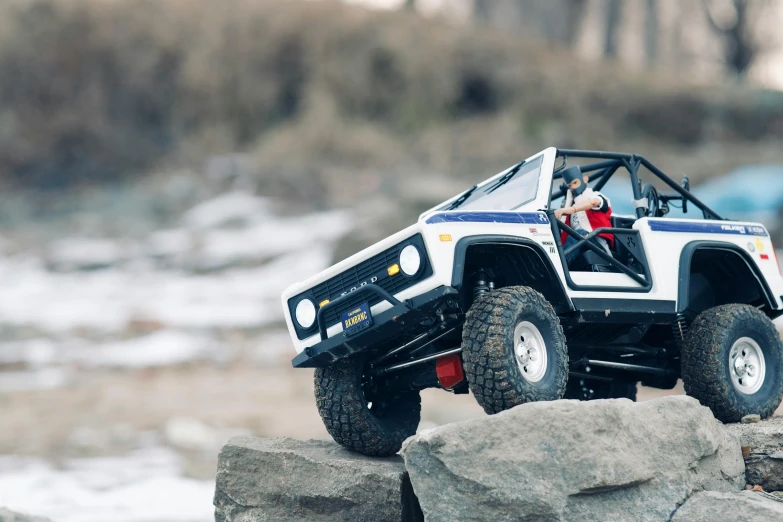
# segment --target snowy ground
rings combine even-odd
[[[18,455],[0,455],[0,506],[65,522],[137,522],[212,521],[213,481],[202,478],[214,472],[213,461],[222,443],[232,434],[249,433],[234,416],[225,421],[229,426],[215,428],[196,417],[200,409],[221,408],[204,397],[185,418],[175,416],[187,408],[188,388],[204,385],[182,365],[211,365],[225,370],[228,379],[237,373],[229,367],[237,361],[263,367],[290,349],[278,297],[287,285],[331,265],[335,242],[349,230],[350,216],[347,212],[326,212],[304,216],[280,217],[269,201],[238,191],[206,201],[184,214],[179,225],[140,238],[79,236],[61,238],[37,248],[8,249],[14,238],[0,238],[0,278],[5,282],[0,298],[0,403],[8,405],[7,429],[23,427],[22,434],[0,436],[0,445]],[[128,408],[122,421],[123,402],[141,400],[138,388],[160,371],[180,383],[143,399],[151,403],[175,402],[153,415],[152,408]],[[210,385],[216,397],[227,387],[219,379]],[[224,402],[237,402],[242,390],[233,389]],[[106,413],[88,404],[103,400]],[[46,417],[25,418],[48,410]]]
[[[137,450],[120,457],[69,459],[57,467],[41,459],[6,456],[0,458],[0,504],[15,511],[48,517],[59,522],[207,522],[214,519],[212,501],[214,482],[182,477],[182,465],[180,457],[172,450],[154,447]]]
[[[181,228],[157,231],[144,240],[75,237],[59,239],[38,252],[22,252],[0,258],[0,277],[5,283],[0,299],[0,332],[4,342],[0,357],[0,366],[20,366],[41,375],[26,379],[26,385],[50,387],[64,382],[64,376],[51,370],[66,366],[91,367],[140,367],[176,364],[193,360],[230,360],[232,347],[221,338],[227,332],[239,332],[258,341],[271,330],[278,331],[284,326],[279,298],[283,289],[293,281],[323,269],[332,262],[333,243],[348,231],[349,215],[345,212],[330,212],[283,219],[269,212],[267,200],[234,192],[199,205],[184,215]],[[14,374],[0,374],[0,390],[24,386]]]

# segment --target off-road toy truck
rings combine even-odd
[[[748,414],[772,415],[783,396],[783,345],[771,320],[783,312],[783,282],[769,234],[763,225],[725,220],[691,193],[686,178],[680,185],[639,155],[548,148],[428,211],[413,225],[284,291],[281,301],[297,353],[292,366],[315,369],[316,404],[329,433],[343,446],[368,455],[383,456],[396,453],[405,439],[415,433],[420,419],[420,390],[435,386],[457,394],[470,392],[489,415],[526,402],[561,399],[635,398],[637,383],[669,390],[682,377],[686,392],[711,409],[719,420],[733,422]],[[554,216],[568,188],[560,182],[564,168],[579,164],[592,189],[599,190],[617,173],[628,174],[627,197],[633,204],[634,215],[611,215],[611,226],[599,228],[584,236]],[[699,219],[665,218],[671,206],[699,213]],[[611,234],[613,246],[609,251],[589,240],[599,234]],[[561,233],[577,241],[564,250]],[[565,257],[578,250],[578,258],[568,265]]]

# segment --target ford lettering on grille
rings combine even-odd
[[[348,294],[349,293],[357,290],[357,289],[367,285],[368,284],[373,284],[377,282],[379,277],[375,276],[368,281],[361,282],[358,286],[354,287],[353,287],[349,290],[341,293],[340,295],[341,297]]]

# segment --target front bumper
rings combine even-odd
[[[337,360],[362,351],[407,331],[415,334],[422,320],[432,315],[439,306],[449,300],[456,300],[459,291],[449,286],[443,286],[418,296],[397,304],[392,303],[391,308],[373,317],[373,326],[348,338],[344,331],[305,349],[291,361],[294,368],[315,368],[328,366]]]

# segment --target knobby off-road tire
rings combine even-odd
[[[770,416],[780,404],[783,395],[783,344],[776,329],[768,317],[752,306],[739,304],[728,304],[705,310],[694,321],[687,336],[681,359],[682,377],[686,393],[710,408],[715,416],[723,422],[737,422],[747,414],[758,414],[763,418]],[[763,355],[763,363],[757,353]]]
[[[564,398],[567,399],[573,399],[585,401],[590,400],[605,399],[626,398],[636,402],[637,387],[636,383],[624,381],[603,381],[588,379],[582,379],[574,377],[569,379]]]
[[[502,288],[485,295],[476,300],[467,314],[463,332],[462,344],[464,367],[469,386],[477,401],[488,414],[494,414],[527,402],[561,399],[565,391],[568,374],[568,357],[564,334],[558,318],[549,302],[538,292],[528,287],[517,286]],[[525,354],[535,353],[540,358],[526,361],[533,365],[525,366]],[[544,368],[535,365],[544,354],[546,358]]]
[[[421,401],[419,392],[410,392],[394,397],[374,398],[374,403],[367,400],[364,390],[364,360],[360,357],[354,356],[340,360],[325,368],[317,368],[314,375],[316,405],[327,430],[336,442],[351,450],[370,456],[380,457],[393,455],[398,452],[404,440],[415,434],[420,421]]]

